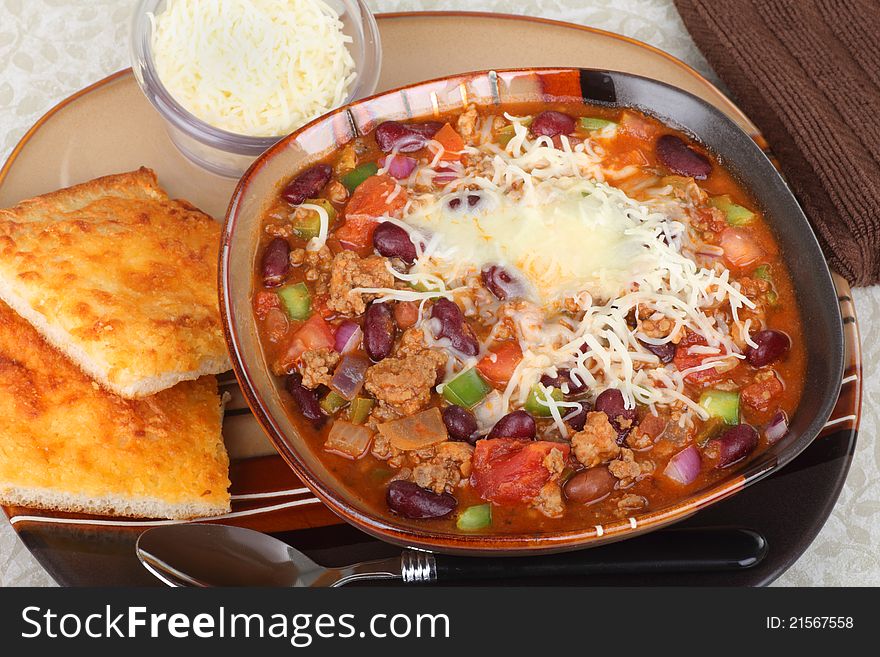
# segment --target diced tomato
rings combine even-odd
[[[346,224],[352,217],[363,217],[372,219],[386,215],[393,216],[403,208],[407,200],[407,192],[391,177],[383,174],[371,176],[356,187],[345,209]]]
[[[349,250],[362,251],[372,246],[372,235],[379,223],[372,218],[355,215],[346,218],[346,222],[335,231],[335,237],[343,248]]]
[[[753,238],[743,231],[732,228],[728,228],[721,235],[719,243],[720,247],[724,250],[725,259],[733,266],[737,268],[745,268],[759,260],[765,253]]]
[[[295,365],[304,352],[325,348],[333,349],[335,344],[333,329],[319,313],[315,313],[307,320],[292,334],[290,342],[279,361],[279,370],[288,371]]]
[[[551,474],[544,464],[544,460],[553,449],[559,449],[564,459],[568,458],[570,448],[567,444],[545,441],[527,441],[503,438],[477,440],[473,458],[473,469],[471,482],[478,494],[484,499],[500,504],[515,504],[533,500],[550,478]]]
[[[464,142],[462,138],[452,127],[448,122],[433,136],[433,139],[443,145],[444,151],[440,158],[441,161],[457,161],[461,159],[462,152],[464,148]]]
[[[506,384],[510,379],[516,367],[522,359],[523,355],[518,342],[514,340],[509,340],[497,344],[490,348],[489,353],[478,362],[477,369],[484,377],[497,384]]]
[[[344,248],[361,251],[372,247],[372,235],[378,224],[375,219],[384,215],[393,216],[400,213],[407,200],[407,191],[388,175],[376,175],[368,178],[355,189],[346,207],[344,223],[335,230],[335,237]]]
[[[713,354],[691,353],[689,348],[696,345],[707,346],[707,341],[702,336],[694,332],[688,331],[686,335],[677,346],[673,362],[680,372],[702,364],[704,360]],[[724,375],[714,368],[708,368],[696,372],[692,372],[685,377],[686,381],[699,385],[704,385],[721,379]]]
[[[277,293],[263,290],[256,293],[253,303],[255,315],[259,319],[263,320],[271,309],[280,308],[280,300]]]
[[[649,411],[637,426],[641,431],[652,439],[657,438],[665,429],[668,421],[666,416],[662,415],[655,415]]]
[[[621,114],[618,124],[618,129],[620,133],[642,140],[648,141],[654,138],[659,130],[658,126],[639,114],[624,110]]]
[[[784,388],[783,384],[776,375],[773,370],[758,373],[754,382],[743,388],[741,392],[743,403],[759,411],[763,412],[768,410],[772,402],[783,392]]]

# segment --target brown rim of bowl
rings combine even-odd
[[[237,184],[226,213],[220,255],[219,278],[220,307],[225,335],[235,373],[247,401],[259,423],[286,462],[311,490],[335,513],[369,534],[393,543],[461,553],[516,554],[560,551],[591,546],[635,535],[671,524],[733,494],[791,460],[802,448],[782,459],[765,452],[746,464],[742,471],[680,501],[659,509],[584,528],[537,535],[519,533],[503,534],[458,534],[408,528],[388,521],[394,516],[382,516],[370,510],[361,510],[335,496],[332,488],[308,468],[291,449],[283,433],[266,411],[260,394],[251,383],[250,372],[238,349],[238,338],[230,309],[228,260],[231,236],[238,218],[239,202],[253,177],[301,133],[352,108],[368,104],[378,98],[456,78],[471,79],[492,74],[537,74],[568,73],[590,69],[559,67],[533,67],[482,70],[439,77],[385,91],[336,109],[308,123],[270,148],[251,165]],[[609,72],[616,75],[637,78],[668,87],[708,105],[688,92],[646,77],[622,72]],[[360,133],[350,117],[355,135]]]

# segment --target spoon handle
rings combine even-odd
[[[401,555],[401,577],[406,582],[427,582],[460,580],[587,575],[603,575],[623,573],[663,573],[736,570],[750,568],[761,562],[768,550],[765,538],[755,531],[741,528],[720,528],[716,529],[674,529],[655,532],[636,539],[596,548],[561,554],[514,558],[457,557],[407,550]]]

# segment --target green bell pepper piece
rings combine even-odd
[[[579,120],[579,124],[580,128],[586,131],[594,131],[601,130],[609,126],[617,126],[616,122],[596,117],[581,117]]]
[[[551,417],[550,407],[538,400],[545,400],[547,396],[543,391],[541,384],[534,384],[524,405],[524,409],[530,414],[537,417]],[[553,387],[546,388],[552,399],[558,402],[563,400],[563,394],[560,389]]]
[[[475,406],[487,396],[492,389],[490,385],[483,379],[474,367],[461,373],[448,383],[444,385],[442,394],[449,402],[469,409]]]
[[[378,164],[374,161],[363,164],[341,176],[340,180],[349,192],[353,192],[363,181],[374,175],[378,172]]]
[[[304,240],[309,240],[318,236],[320,229],[320,218],[318,213],[314,211],[300,208],[295,212],[293,223],[293,231],[296,236]],[[323,208],[328,214],[328,226],[332,224],[336,217],[336,210],[328,199],[307,199],[304,203],[317,205]]]
[[[311,295],[304,281],[296,284],[284,286],[278,290],[278,294],[289,317],[294,320],[307,320],[311,314]]]
[[[351,406],[349,410],[349,419],[354,424],[363,424],[366,420],[376,401],[367,397],[362,397],[358,396],[351,402]]]
[[[712,417],[720,417],[726,424],[733,425],[739,424],[739,416],[740,396],[739,392],[716,390],[707,390],[702,393],[699,402],[700,406],[704,408]]]
[[[481,529],[491,525],[492,517],[490,503],[467,507],[458,517],[456,524],[457,528],[464,531],[471,531]]]
[[[728,224],[732,226],[742,226],[751,223],[755,216],[753,212],[745,207],[732,202],[728,194],[720,196],[709,198],[709,204],[724,212]]]
[[[321,408],[329,415],[333,415],[346,406],[349,402],[349,401],[334,391],[331,390],[320,402]]]

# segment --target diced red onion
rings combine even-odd
[[[785,436],[788,432],[788,422],[787,417],[784,411],[780,409],[776,412],[771,420],[764,428],[764,434],[769,444],[773,444]]]
[[[411,175],[417,164],[417,160],[410,157],[398,154],[391,158],[389,163],[388,157],[384,157],[380,158],[379,163],[382,168],[385,168],[388,174],[397,179],[403,179],[407,178]]]
[[[335,335],[335,349],[338,353],[345,354],[355,350],[359,345],[362,338],[362,329],[358,324],[352,321],[344,321],[339,326]]]
[[[699,452],[695,446],[691,445],[672,457],[664,470],[664,475],[673,480],[683,485],[687,485],[693,482],[699,474],[701,469],[701,460]]]
[[[346,399],[350,400],[354,399],[363,387],[365,373],[371,362],[366,356],[359,354],[346,354],[336,368],[330,383],[330,388]]]

